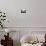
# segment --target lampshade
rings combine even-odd
[[[8,33],[10,32],[9,29],[5,29],[5,32]]]

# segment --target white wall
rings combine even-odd
[[[31,4],[32,12],[32,26],[38,26],[43,27],[41,26],[45,27],[44,26],[46,27],[46,20],[45,22],[46,18],[46,0],[32,0],[32,6]]]
[[[46,27],[46,0],[0,0],[0,9],[6,12],[7,17],[9,22],[6,24],[8,27],[24,27],[22,26],[27,27]],[[25,16],[25,14],[21,14],[20,11],[20,10],[24,8],[28,10],[28,12]],[[29,10],[29,8],[30,8],[30,9]]]

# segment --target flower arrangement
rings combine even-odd
[[[0,11],[0,27],[3,28],[4,27],[4,23],[6,19],[6,16],[4,12]]]

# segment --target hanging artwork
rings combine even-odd
[[[6,16],[4,12],[0,11],[0,27],[3,28],[4,27],[4,23],[6,19]]]
[[[22,9],[21,12],[22,13],[26,13],[26,9]]]
[[[23,8],[25,9],[21,9],[20,12],[22,14],[31,15],[31,9],[29,8],[30,9]]]

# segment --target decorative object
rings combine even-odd
[[[6,40],[1,39],[1,44],[4,46],[13,46],[13,40],[10,36],[9,38],[9,33],[6,34],[8,35],[4,35],[5,39]]]
[[[0,27],[3,28],[4,27],[4,23],[6,19],[6,16],[4,12],[0,11]]]
[[[22,14],[26,14],[31,15],[31,9],[30,8],[26,9],[28,8],[25,8],[21,9],[20,13]]]
[[[26,13],[26,9],[22,9],[21,12],[22,13]]]

